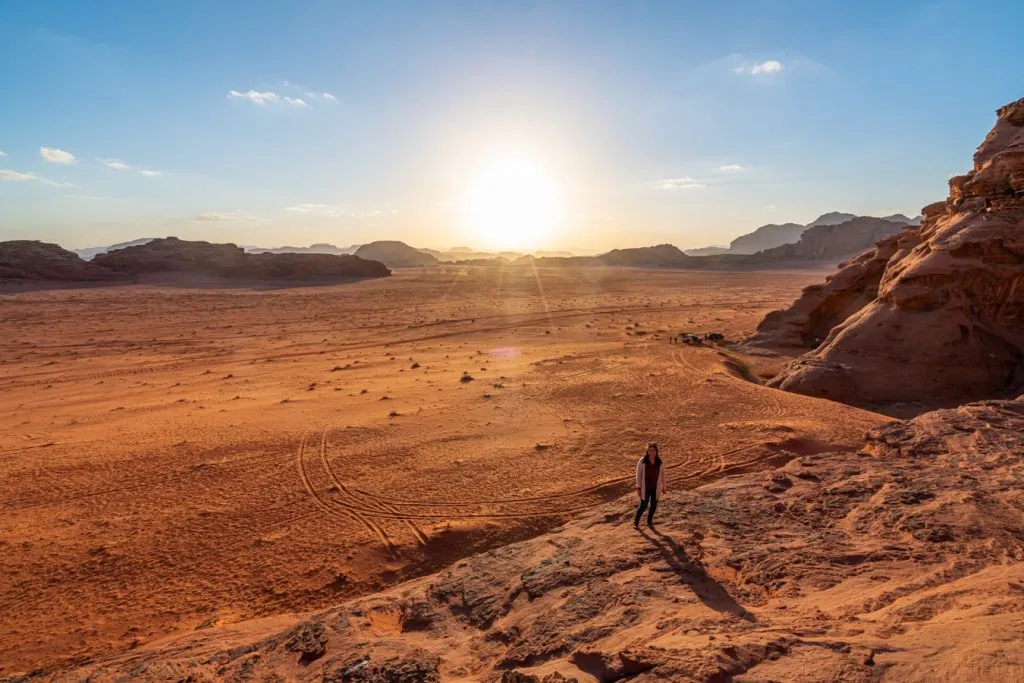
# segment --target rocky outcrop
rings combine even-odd
[[[825,286],[822,301],[861,301],[873,287],[873,273],[881,259],[886,259],[874,297],[833,327],[819,348],[798,358],[771,382],[779,388],[865,406],[903,402],[961,401],[1006,395],[1024,385],[1024,98],[999,109],[997,123],[975,154],[973,168],[968,174],[951,178],[948,200],[924,207],[921,227],[907,231],[868,260],[851,262]],[[851,307],[829,303],[821,313],[806,295],[794,307],[764,322],[773,327],[782,319],[834,319]],[[781,335],[792,342],[792,333]]]
[[[376,241],[362,246],[355,252],[356,256],[381,262],[390,268],[406,268],[434,266],[438,264],[438,259],[429,254],[414,248],[400,241]]]
[[[1014,680],[1024,665],[1024,549],[1020,537],[1024,522],[1019,493],[1024,484],[1024,400],[986,402],[887,424],[869,432],[863,451],[795,456],[773,471],[734,475],[692,491],[671,490],[660,504],[658,529],[631,529],[631,495],[546,535],[466,558],[441,572],[318,612],[200,630],[138,646],[126,654],[63,671],[37,673],[51,681],[188,680],[407,681],[469,680],[496,683],[641,680],[687,682],[960,680],[967,665],[978,680]]]
[[[815,348],[826,338],[832,329],[876,298],[881,278],[886,264],[899,247],[900,235],[894,235],[878,242],[875,247],[840,265],[837,272],[827,277],[824,284],[816,284],[806,287],[799,298],[787,309],[769,313],[758,326],[755,335],[747,341],[749,345],[758,347]]]
[[[94,263],[83,260],[80,256],[55,244],[26,240],[0,241],[0,280],[64,281],[68,282],[87,281],[107,281],[128,279],[125,275],[115,272]]]
[[[94,258],[93,263],[116,272],[134,275],[158,273],[183,273],[237,279],[266,280],[323,280],[387,276],[391,273],[383,264],[354,256],[301,253],[268,253],[250,254],[234,244],[214,244],[202,241],[189,241],[169,237],[99,255]]]

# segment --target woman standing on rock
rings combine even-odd
[[[665,491],[665,478],[657,444],[652,442],[648,446],[645,454],[638,462],[636,468],[636,481],[637,491],[640,501],[634,516],[634,528],[638,528],[639,522],[644,510],[648,508],[647,523],[648,527],[654,528],[653,519],[657,505],[658,499]]]

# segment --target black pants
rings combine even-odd
[[[639,504],[636,510],[634,520],[634,526],[638,525],[641,517],[645,509],[648,509],[647,520],[648,526],[652,526],[654,516],[657,506],[658,501],[656,491],[648,489],[645,493],[644,497]]]

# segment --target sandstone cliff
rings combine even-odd
[[[771,384],[783,389],[863,405],[905,402],[960,401],[1011,394],[1024,384],[1024,98],[999,109],[997,123],[976,152],[972,171],[950,179],[948,200],[924,207],[922,225],[880,244],[874,252],[852,261],[821,288],[808,290],[791,309],[767,317],[754,343],[770,342],[774,334],[780,342],[814,344],[828,325],[834,325],[819,348],[793,361]]]

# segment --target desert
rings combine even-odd
[[[198,290],[144,285],[23,293],[4,297],[3,539],[4,673],[65,665],[158,640],[168,634],[284,612],[302,612],[382,589],[467,556],[538,534],[628,491],[635,442],[654,434],[670,459],[673,480],[703,482],[731,472],[763,468],[789,452],[817,453],[851,441],[881,420],[868,412],[764,388],[737,377],[726,349],[670,345],[667,337],[676,329],[715,330],[735,339],[796,294],[816,273],[694,275],[677,271],[444,268],[401,270],[389,278],[319,288]]]
[[[971,3],[647,2],[130,3],[40,0],[6,6],[0,31],[0,485],[0,683],[903,683],[1024,681],[1024,100],[1020,93],[1024,4],[998,0]]]

